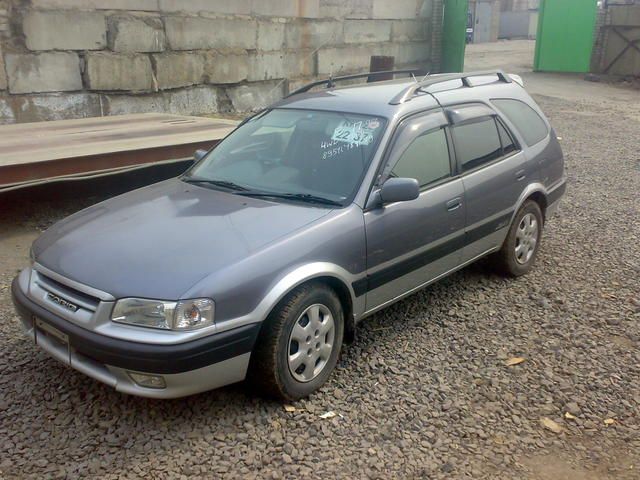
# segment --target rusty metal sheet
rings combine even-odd
[[[224,119],[179,116],[167,114],[137,114],[120,116],[19,124],[0,126],[0,188],[70,175],[87,174],[122,170],[123,168],[189,158],[197,148],[209,149],[234,129],[238,122]]]

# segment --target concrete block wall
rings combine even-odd
[[[367,71],[371,55],[394,55],[397,68],[414,67],[439,70],[442,0],[189,0],[0,0],[0,123],[23,122],[145,112],[167,112],[201,115],[255,110],[278,99],[294,88],[319,77]]]

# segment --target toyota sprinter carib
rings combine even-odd
[[[524,89],[520,78],[497,71],[394,80],[336,89],[335,82],[346,77],[312,83],[244,122],[210,152],[196,152],[196,164],[184,175],[121,195],[76,213],[51,227],[32,244],[32,265],[20,273],[12,285],[13,298],[26,333],[41,348],[60,361],[124,393],[167,399],[204,391],[244,379],[268,394],[287,399],[303,398],[321,387],[334,369],[344,341],[352,339],[359,320],[482,257],[490,255],[494,265],[510,276],[524,275],[532,268],[540,247],[542,229],[565,191],[564,156],[548,120]]]

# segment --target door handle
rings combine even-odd
[[[517,181],[521,181],[525,179],[526,177],[526,173],[524,169],[522,170],[520,170],[515,174],[516,178]]]
[[[456,210],[461,207],[462,203],[461,197],[457,197],[447,202],[446,205],[448,211],[452,211]]]

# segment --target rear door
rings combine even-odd
[[[462,261],[469,261],[500,245],[504,239],[516,205],[524,187],[527,176],[532,174],[527,166],[525,157],[512,135],[493,110],[484,105],[474,104],[448,108],[447,112],[452,122],[451,130],[458,168],[463,183],[466,208],[465,246]]]
[[[449,136],[445,128],[447,120],[442,111],[413,116],[400,124],[385,166],[380,175],[379,186],[389,177],[416,178],[421,186],[420,196],[413,201],[393,203],[365,211],[365,224],[367,240],[367,311],[372,310],[418,287],[457,266],[460,262],[464,240],[465,215],[462,180],[454,177],[454,167]]]

